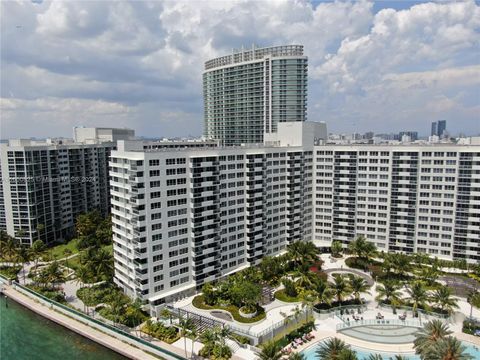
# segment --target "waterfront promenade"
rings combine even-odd
[[[158,360],[159,356],[153,356],[137,347],[129,344],[117,338],[56,311],[49,307],[23,294],[16,290],[11,286],[7,285],[3,285],[3,291],[6,296],[38,314],[81,335],[106,347],[130,359],[147,360]],[[169,357],[167,354],[160,357],[168,360],[173,359],[184,358],[185,352],[171,345],[166,344],[168,348],[167,350],[178,355],[178,357]]]

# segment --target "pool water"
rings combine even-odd
[[[380,354],[384,360],[388,360],[398,354],[396,353],[392,353],[373,351],[368,349],[351,346],[352,350],[356,352],[359,360],[367,360],[370,354]],[[480,359],[480,346],[476,346],[473,344],[466,342],[462,342],[467,348],[467,353],[474,357],[472,359]],[[316,360],[320,359],[315,354],[318,344],[316,344],[311,346],[302,352],[305,356],[305,360]],[[405,358],[409,360],[420,360],[420,357],[414,353],[401,353]]]

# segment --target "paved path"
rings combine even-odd
[[[344,273],[348,274],[348,273],[356,275],[362,277],[366,281],[369,286],[373,286],[374,285],[374,281],[372,277],[368,274],[359,270],[355,269],[347,268],[330,268],[323,271],[327,274],[334,273]]]

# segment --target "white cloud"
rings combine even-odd
[[[420,131],[419,123],[450,116],[457,131],[477,131],[479,80],[480,9],[474,1],[419,4],[404,10],[383,9],[374,15],[372,2],[364,1],[323,2],[315,6],[306,0],[252,1],[162,1],[142,2],[84,1],[68,2],[54,0],[39,4],[28,2],[2,2],[0,25],[3,36],[1,46],[1,78],[2,116],[15,121],[1,121],[2,136],[29,136],[52,129],[56,131],[89,121],[115,124],[114,118],[119,117],[124,125],[137,128],[146,134],[181,135],[192,131],[200,135],[202,127],[202,89],[201,76],[204,61],[244,45],[248,47],[253,43],[264,46],[293,43],[302,43],[309,58],[309,120],[330,120],[332,129],[340,131],[395,130],[408,126]],[[31,118],[45,121],[53,127],[24,126]],[[53,125],[57,119],[66,125],[55,129]]]

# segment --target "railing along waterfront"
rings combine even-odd
[[[186,358],[160,347],[145,340],[137,337],[127,332],[105,323],[64,305],[50,299],[28,288],[21,285],[15,281],[12,282],[14,289],[30,297],[35,298],[40,301],[48,304],[52,308],[64,314],[82,322],[87,325],[97,329],[139,348],[152,352],[157,355],[171,359],[185,360]]]
[[[420,328],[423,326],[421,322],[417,320],[410,320],[388,319],[367,319],[363,320],[353,321],[349,321],[342,323],[336,324],[336,330],[338,331],[351,328],[362,326],[397,326],[416,327]]]

